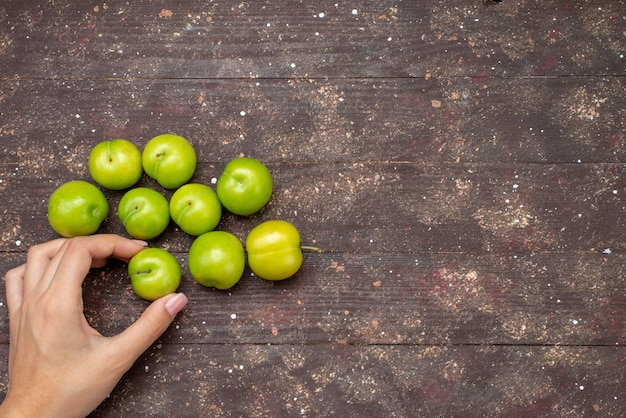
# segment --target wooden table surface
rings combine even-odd
[[[300,273],[285,282],[271,283],[251,276],[248,268],[241,282],[228,292],[206,289],[193,282],[185,263],[192,239],[173,225],[149,245],[170,249],[183,264],[183,290],[191,301],[169,330],[145,353],[93,416],[190,417],[317,417],[626,416],[626,55],[626,2],[613,0],[504,1],[490,6],[474,1],[173,1],[51,1],[3,0],[0,9],[0,198],[2,272],[24,261],[29,246],[57,237],[46,220],[47,198],[58,185],[73,179],[90,180],[86,162],[91,148],[100,141],[124,137],[142,148],[151,137],[170,131],[189,138],[198,152],[199,164],[193,181],[211,184],[229,160],[243,154],[265,162],[275,178],[273,201],[259,214],[246,218],[225,214],[218,228],[244,239],[250,228],[267,219],[286,219],[300,228],[304,243],[321,247],[322,253],[307,253]],[[124,264],[112,262],[88,275],[84,288],[85,314],[98,331],[112,336],[131,324],[148,304],[132,293]],[[5,293],[0,294],[0,356],[6,360],[9,340]],[[100,231],[125,234],[114,211],[122,192],[105,192],[113,209]],[[7,363],[0,362],[0,400],[7,388]],[[145,177],[138,184],[164,191]]]

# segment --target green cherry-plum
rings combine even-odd
[[[92,150],[89,157],[88,164],[89,170],[92,177],[98,184],[108,189],[115,190],[121,190],[129,188],[138,182],[143,173],[141,158],[141,153],[137,147],[130,141],[122,139],[99,142]]]
[[[245,254],[243,246],[240,240],[232,234],[222,231],[212,231],[201,235],[195,239],[190,248],[188,256],[188,263],[190,272],[193,278],[202,285],[208,287],[213,287],[222,290],[228,289],[234,286],[242,277],[245,267]]]
[[[271,174],[264,164],[259,161],[252,158],[244,157],[240,157],[229,162],[218,179],[216,188],[218,197],[225,208],[233,214],[245,216],[251,215],[262,209],[269,201],[271,197],[273,184]]]
[[[92,184],[81,180],[75,180],[63,184],[52,193],[48,202],[48,220],[52,228],[63,237],[70,237],[94,234],[108,215],[109,209],[108,201],[102,191]]]
[[[170,134],[162,134],[151,139],[146,145],[142,154],[142,165],[147,175],[155,180],[163,187],[167,189],[174,189],[179,187],[188,182],[195,172],[197,161],[196,153],[193,147],[189,141],[181,136]]]
[[[147,248],[134,255],[129,262],[128,267],[128,272],[134,292],[140,297],[147,300],[152,301],[176,291],[181,283],[181,269],[180,265],[174,256],[169,252],[159,248]]]
[[[269,220],[253,228],[246,238],[246,248],[248,256],[248,263],[254,274],[264,279],[274,281],[286,279],[294,275],[301,268],[303,257],[300,245],[300,235],[297,229],[291,223],[281,220]]]
[[[154,238],[161,234],[167,227],[170,221],[169,206],[167,199],[160,193],[155,190],[144,187],[138,187],[130,190],[124,194],[119,203],[118,208],[118,216],[129,235],[135,238],[144,240]]]
[[[197,236],[215,229],[221,219],[222,207],[216,193],[207,185],[195,183],[188,183],[177,189],[172,196],[169,204],[171,217],[178,226],[186,233],[193,236]]]

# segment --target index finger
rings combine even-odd
[[[145,247],[141,243],[118,235],[103,234],[89,236],[77,237],[69,239],[65,242],[55,257],[51,264],[57,264],[52,278],[51,286],[57,286],[65,292],[73,289],[82,293],[82,283],[91,267],[101,266],[110,258],[116,258],[126,261]]]
[[[9,311],[9,316],[12,317],[17,310],[22,304],[24,289],[24,276],[26,268],[26,264],[24,264],[12,269],[5,274],[5,283],[7,303]]]
[[[51,261],[57,254],[62,246],[66,241],[65,237],[32,246],[28,251],[24,274],[23,278],[24,282],[24,293],[29,294],[32,290],[42,279],[46,270],[47,270]]]

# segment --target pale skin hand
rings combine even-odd
[[[135,361],[168,327],[177,313],[187,304],[187,298],[182,294],[170,294],[151,303],[142,316],[127,329],[114,337],[104,337],[89,325],[83,313],[82,283],[90,268],[103,266],[111,256],[126,261],[145,246],[141,243],[115,235],[96,235],[69,239],[59,239],[35,246],[29,250],[26,264],[10,270],[5,277],[10,326],[9,387],[4,403],[0,405],[0,417],[84,417],[96,408],[111,392],[116,384]]]

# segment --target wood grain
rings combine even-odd
[[[367,413],[367,417],[439,415],[443,411],[452,416],[533,416],[555,414],[569,416],[594,415],[619,416],[623,410],[623,393],[620,389],[624,373],[624,352],[616,347],[462,346],[418,346],[260,345],[218,345],[157,344],[139,359],[136,365],[92,417],[133,416],[140,410],[143,416],[281,416],[314,415],[324,417]],[[1,345],[0,352],[5,357],[7,346]]]
[[[303,78],[469,76],[480,78],[549,75],[624,75],[623,42],[623,3],[617,0],[544,2],[532,0],[504,3],[495,7],[484,7],[480,1],[442,3],[434,1],[389,3],[373,1],[354,6],[333,1],[279,3],[261,0],[240,3],[201,1],[189,4],[168,0],[127,2],[42,4],[27,8],[22,1],[6,0],[1,7],[5,27],[0,62],[0,73],[18,78]]]
[[[0,271],[25,263],[30,246],[57,237],[46,221],[47,198],[57,186],[72,179],[90,180],[86,158],[99,141],[125,137],[142,148],[151,137],[171,131],[189,138],[198,152],[199,165],[193,181],[212,185],[229,159],[246,154],[267,163],[276,185],[270,205],[248,219],[226,213],[218,227],[243,239],[256,223],[278,218],[294,222],[306,243],[321,247],[322,253],[306,253],[303,268],[294,278],[278,283],[263,282],[247,269],[241,282],[228,292],[204,288],[193,281],[185,265],[192,238],[172,225],[149,245],[169,249],[183,265],[182,289],[191,301],[172,326],[137,362],[92,417],[305,416],[470,416],[624,416],[626,320],[625,223],[626,163],[625,128],[626,15],[623,1],[507,1],[487,6],[482,2],[320,2],[254,0],[246,2],[181,1],[33,2],[5,0],[0,7]],[[92,270],[84,282],[85,317],[101,333],[113,336],[135,321],[148,304],[132,294],[124,263],[112,260],[105,268]],[[115,211],[123,192],[104,191],[112,208],[100,232],[125,234]],[[8,357],[9,330],[7,302],[0,294],[0,358]],[[0,361],[0,399],[8,386],[7,363]],[[145,176],[138,183],[171,195]]]
[[[625,85],[623,77],[574,78],[490,79],[478,82],[470,78],[310,80],[291,79],[283,80],[33,80],[0,82],[2,108],[0,132],[8,139],[2,143],[3,154],[0,161],[16,163],[16,158],[41,165],[37,169],[83,169],[92,144],[105,139],[126,138],[142,146],[152,137],[165,132],[174,132],[189,138],[197,147],[200,160],[211,163],[228,161],[242,151],[268,162],[403,162],[436,163],[465,162],[496,163],[501,162],[530,163],[625,162],[624,137],[626,116],[623,105]],[[67,168],[51,164],[50,158],[63,159]]]
[[[269,167],[275,179],[274,195],[269,205],[253,217],[242,218],[226,213],[218,227],[233,232],[243,240],[251,228],[265,219],[281,218],[294,222],[300,230],[304,240],[332,253],[395,254],[418,253],[528,254],[550,252],[563,253],[623,251],[623,202],[625,175],[621,164],[560,164],[556,165],[466,164],[435,165],[386,163],[314,164],[270,163]],[[5,181],[0,185],[6,192],[12,188],[23,190],[22,194],[6,193],[4,217],[13,227],[7,230],[0,248],[6,251],[22,250],[14,244],[19,240],[25,247],[56,236],[46,221],[47,197],[66,179],[90,179],[82,166],[79,175],[64,169],[62,173],[31,176],[28,169],[7,165],[2,168]],[[165,245],[174,252],[186,252],[191,238],[176,229],[172,222],[169,232],[154,240],[155,245]],[[117,217],[117,206],[124,192],[106,191],[111,210],[100,232],[125,233]],[[219,175],[224,165],[202,165],[191,180],[208,184]],[[160,189],[153,180],[143,179],[137,186],[151,186],[169,196],[171,191]]]

